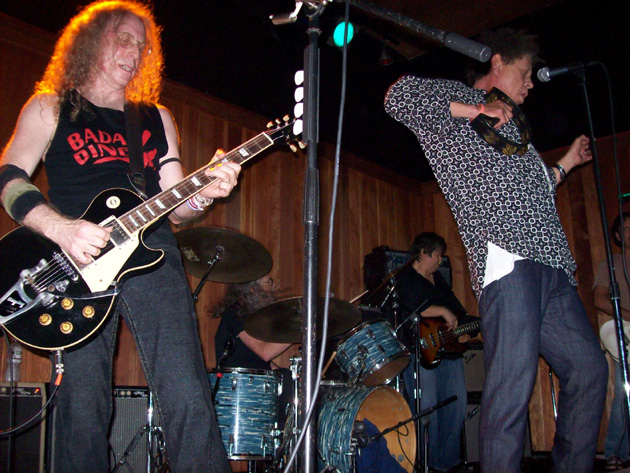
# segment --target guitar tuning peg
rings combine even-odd
[[[290,118],[290,116],[289,115],[285,115],[282,119],[285,123],[289,122]]]
[[[301,149],[305,149],[307,147],[306,143],[305,143],[301,141],[300,142],[299,140],[298,145],[300,148]]]
[[[282,122],[278,119],[275,120],[275,121],[277,125],[280,125]]]
[[[292,152],[296,153],[297,151],[297,146],[296,148],[295,144],[291,143],[289,146]]]
[[[266,126],[269,129],[273,127],[274,125],[273,121],[269,121]]]

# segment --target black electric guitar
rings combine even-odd
[[[458,339],[463,335],[479,330],[480,326],[480,320],[458,326],[453,330],[448,330],[442,319],[438,317],[434,318],[422,318],[419,324],[421,338],[419,342],[421,361],[422,365],[426,368],[434,368],[439,364],[444,353],[462,353],[468,348],[465,344],[459,343]]]
[[[142,240],[143,232],[175,208],[216,180],[206,175],[206,170],[226,162],[243,163],[277,142],[293,140],[301,131],[301,122],[293,121],[264,132],[224,155],[221,161],[208,164],[185,178],[174,186],[145,201],[136,194],[126,189],[110,189],[98,194],[81,218],[112,229],[110,240],[99,256],[86,266],[76,262],[56,244],[25,227],[21,227],[5,235],[0,242],[0,324],[20,342],[36,348],[55,350],[72,346],[86,339],[100,327],[115,304],[122,281],[130,276],[155,269],[164,256],[163,251],[147,248]]]

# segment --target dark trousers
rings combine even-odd
[[[591,473],[593,465],[601,416],[606,392],[607,366],[603,353],[577,292],[563,271],[526,260],[516,262],[512,272],[485,288],[480,301],[486,377],[483,391],[480,421],[480,455],[482,471],[486,473],[506,473],[519,472],[528,410],[528,404],[537,372],[539,353],[550,364],[560,380],[558,412],[552,457],[556,473]]]
[[[211,397],[211,392],[202,354],[194,308],[178,251],[169,246],[164,265],[155,271],[126,281],[115,314],[120,313],[133,334],[149,388],[153,393],[163,429],[172,473],[200,472],[230,472],[225,452],[220,438]],[[66,372],[54,403],[53,416],[54,436],[51,461],[53,473],[104,473],[114,465],[108,465],[108,447],[107,434],[112,413],[112,369],[118,317],[113,315],[98,336],[79,349],[69,350],[65,357]]]

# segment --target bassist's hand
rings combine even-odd
[[[446,326],[449,330],[452,330],[456,328],[458,324],[458,320],[456,316],[453,312],[446,308],[444,308],[444,312],[443,312],[442,316],[445,320]]]

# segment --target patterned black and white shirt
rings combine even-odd
[[[391,116],[411,129],[419,140],[440,187],[455,217],[467,255],[473,289],[478,299],[482,292],[489,242],[512,254],[565,271],[572,283],[577,285],[574,275],[576,264],[572,256],[555,207],[556,180],[553,171],[544,164],[539,154],[531,144],[523,156],[506,156],[489,145],[475,132],[466,118],[453,118],[450,111],[450,102],[469,104],[484,103],[486,91],[472,88],[455,81],[404,76],[389,89],[385,99],[385,109]],[[508,139],[519,142],[520,137],[516,126],[511,120],[499,130]]]

